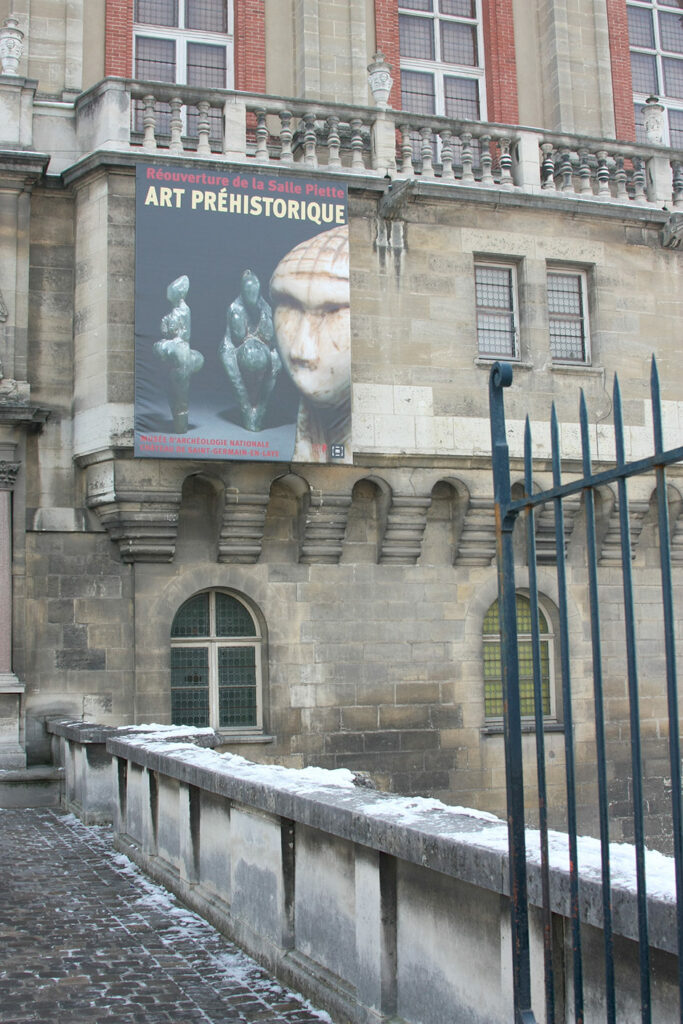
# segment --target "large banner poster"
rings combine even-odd
[[[161,458],[322,462],[350,462],[350,329],[347,189],[345,183],[244,172],[216,172],[193,168],[138,165],[136,183],[135,413],[135,456]]]

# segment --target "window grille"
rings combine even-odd
[[[585,295],[585,276],[581,272],[561,272],[549,272],[547,276],[547,292],[549,319],[550,349],[553,359],[576,362],[588,362],[588,345],[586,304]]]
[[[514,267],[496,265],[484,263],[475,265],[475,286],[478,351],[481,356],[517,358],[516,295]]]

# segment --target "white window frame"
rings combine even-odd
[[[557,698],[555,682],[555,637],[552,617],[549,612],[548,607],[544,604],[542,595],[538,596],[538,610],[545,620],[548,627],[548,632],[539,634],[540,644],[547,643],[548,647],[548,682],[549,712],[543,714],[544,723],[553,724],[557,722]],[[484,634],[482,622],[482,636],[483,644],[497,644],[500,648],[501,640],[500,634]],[[503,721],[503,716],[486,714],[485,709],[486,695],[484,691],[484,716],[486,725],[494,725]],[[532,638],[531,633],[517,632],[517,642],[531,642]],[[534,722],[535,714],[521,714],[522,722]],[[529,595],[522,592],[516,594],[516,600],[520,597],[530,601]],[[486,611],[484,618],[488,615],[491,605]],[[484,677],[484,688],[487,681]],[[484,663],[482,658],[482,669]]]
[[[584,355],[582,359],[573,359],[568,357],[556,356],[550,348],[550,353],[553,364],[576,366],[591,365],[591,338],[588,293],[588,271],[571,266],[555,265],[548,265],[546,269],[546,301],[548,297],[548,278],[552,275],[563,275],[577,278],[579,282],[582,312],[581,320],[583,328],[583,341]],[[562,320],[562,316],[558,314],[552,315],[548,305],[547,309],[549,332],[549,347],[551,342],[550,335],[550,323],[551,319]]]
[[[518,283],[518,263],[511,261],[488,259],[478,257],[474,259],[473,279],[475,291],[475,330],[477,353],[477,359],[496,361],[502,359],[518,363],[521,359]],[[479,312],[485,313],[490,310],[495,313],[499,311],[490,307],[478,306],[476,296],[477,272],[479,268],[507,270],[510,274],[512,306],[511,310],[513,321],[513,354],[482,351],[479,346]]]
[[[175,45],[176,71],[175,84],[187,84],[187,51],[189,42],[214,46],[224,45],[226,53],[226,78],[224,88],[229,89],[234,88],[234,16],[232,0],[227,0],[227,33],[185,29],[185,0],[178,0],[178,26],[157,26],[147,23],[134,22],[133,29],[134,53],[134,68],[137,60],[137,41],[140,37],[156,40],[173,41]]]
[[[441,0],[433,0],[434,11],[426,12],[403,8],[398,0],[399,16],[403,15],[430,20],[433,24],[434,51],[435,55],[433,60],[400,56],[400,70],[414,71],[431,74],[434,78],[435,92],[435,116],[445,116],[445,101],[444,78],[453,77],[474,79],[478,82],[479,98],[479,121],[487,121],[487,109],[484,42],[482,20],[481,0],[476,0],[475,17],[469,18],[441,14],[438,8]],[[440,21],[456,22],[476,27],[477,51],[479,62],[478,66],[454,64],[442,61],[440,56],[441,46]]]
[[[258,618],[247,602],[236,592],[222,588],[195,593],[178,607],[176,616],[184,604],[203,593],[209,594],[209,635],[201,637],[171,637],[170,649],[208,649],[209,727],[222,734],[233,735],[255,735],[263,733],[263,684],[262,657],[263,637]],[[223,648],[255,648],[256,725],[219,726],[218,650]],[[216,637],[216,605],[215,596],[218,592],[238,601],[243,606],[253,622],[256,631],[254,636],[246,637]]]
[[[655,48],[650,48],[639,46],[629,43],[629,51],[655,57],[657,79],[660,89],[657,94],[659,101],[667,110],[664,129],[665,133],[664,141],[665,145],[671,145],[670,128],[668,110],[676,110],[683,115],[683,97],[669,97],[663,93],[665,82],[663,66],[663,58],[679,59],[683,66],[683,54],[676,51],[664,50],[661,43],[659,20],[659,12],[683,16],[683,10],[661,3],[657,0],[651,0],[647,3],[642,0],[628,0],[627,8],[638,8],[648,11],[652,16]],[[639,109],[645,106],[648,94],[634,91],[633,98],[636,115],[636,122]]]

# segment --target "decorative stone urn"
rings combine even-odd
[[[657,96],[649,96],[643,109],[645,138],[647,143],[655,145],[663,145],[664,143],[666,114],[665,107],[659,103]]]
[[[18,20],[15,14],[10,14],[4,21],[3,26],[0,30],[0,66],[2,75],[17,75],[19,61],[22,55],[24,34],[18,27]]]
[[[368,79],[373,98],[377,107],[382,110],[387,110],[389,95],[394,81],[390,75],[391,65],[387,63],[385,56],[379,49],[375,54],[372,63],[368,65]]]

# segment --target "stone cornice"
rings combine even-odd
[[[0,177],[3,187],[14,184],[20,190],[34,185],[44,174],[50,161],[50,155],[29,150],[15,149],[5,143],[0,143]]]
[[[50,415],[49,411],[33,405],[18,403],[5,403],[0,400],[0,424],[12,426],[21,427],[32,433],[40,431]]]

